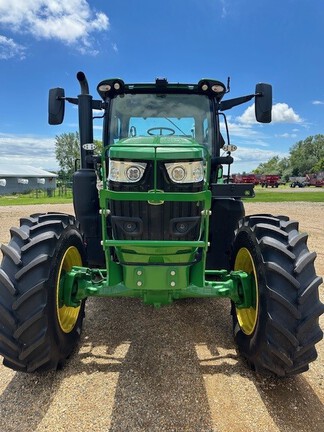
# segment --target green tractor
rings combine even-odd
[[[54,125],[63,123],[65,100],[78,106],[80,135],[80,169],[75,172],[73,180],[73,200],[75,216],[58,213],[35,214],[20,220],[20,228],[11,228],[11,239],[8,245],[2,245],[3,260],[0,271],[0,354],[4,357],[4,365],[16,370],[30,372],[61,367],[77,345],[81,330],[86,299],[91,296],[140,298],[146,304],[158,307],[186,298],[206,298],[225,297],[230,300],[235,340],[239,351],[255,371],[287,376],[305,371],[317,355],[315,345],[323,335],[318,323],[324,307],[319,299],[319,289],[322,279],[315,274],[314,263],[316,255],[306,247],[307,235],[298,232],[298,223],[283,216],[264,214],[245,216],[242,198],[254,197],[253,184],[230,184],[229,175],[233,157],[224,111],[254,99],[256,120],[263,123],[271,122],[272,88],[267,84],[257,84],[255,93],[232,99],[222,99],[229,90],[229,84],[206,78],[194,84],[173,84],[164,79],[157,79],[155,83],[127,84],[120,79],[106,79],[96,86],[101,99],[92,99],[84,72],[77,75],[81,90],[78,98],[66,97],[63,88],[51,89],[49,95],[49,123]],[[93,112],[101,111],[103,120],[103,150],[101,156],[96,155],[93,140]]]

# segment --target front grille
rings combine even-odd
[[[113,237],[114,239],[125,240],[135,239],[140,240],[199,240],[201,213],[202,207],[201,203],[191,202],[165,202],[160,205],[152,205],[144,201],[110,201],[109,206],[111,212],[110,219]]]
[[[186,240],[191,241],[198,240],[200,236],[200,231],[201,213],[203,206],[201,202],[170,202],[166,201],[162,204],[156,205],[152,205],[145,201],[123,201],[111,200],[108,204],[110,211],[109,220],[107,224],[108,230],[108,237],[112,235],[114,239],[123,240]],[[158,161],[157,166],[157,189],[166,192],[176,192],[189,193],[198,192],[203,189],[203,182],[192,184],[174,184],[170,180],[164,165],[165,161],[162,162]],[[113,182],[109,181],[109,189],[113,191],[126,192],[146,192],[154,188],[154,169],[153,162],[148,161],[146,170],[144,175],[140,182],[133,184]]]

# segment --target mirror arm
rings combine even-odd
[[[68,102],[76,105],[78,104],[78,100],[77,98],[65,97],[58,97],[58,100],[64,100],[68,101]]]
[[[92,108],[97,110],[101,110],[105,108],[105,104],[103,101],[99,100],[92,100]],[[73,104],[78,105],[78,98],[64,97],[59,97],[56,99],[61,100],[65,100],[70,103]]]
[[[249,101],[258,95],[258,96],[262,94],[252,94],[250,95],[244,96],[236,98],[223,101],[220,104],[220,110],[223,111],[233,108],[233,107],[244,103]]]

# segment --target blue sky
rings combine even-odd
[[[324,7],[323,0],[181,0],[113,0],[109,1],[61,0],[0,0],[0,163],[22,163],[45,169],[57,169],[54,147],[55,135],[77,131],[77,110],[72,105],[67,105],[64,125],[50,127],[47,123],[47,101],[49,87],[64,87],[68,96],[77,96],[80,88],[75,77],[78,71],[84,71],[88,79],[91,93],[97,98],[96,85],[100,80],[111,77],[120,77],[126,82],[152,82],[157,77],[167,77],[170,82],[196,82],[205,77],[215,78],[225,82],[231,76],[231,98],[252,93],[257,82],[267,82],[273,84],[273,121],[269,126],[254,123],[251,102],[227,112],[232,143],[237,145],[233,172],[250,171],[273,156],[286,156],[293,144],[309,136],[324,132]],[[101,139],[100,121],[95,122],[95,138]]]

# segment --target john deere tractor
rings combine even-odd
[[[319,289],[322,279],[315,274],[314,263],[316,254],[309,251],[306,245],[307,235],[298,232],[298,223],[285,217],[268,214],[245,215],[242,198],[254,197],[253,184],[230,184],[229,175],[234,147],[230,142],[224,111],[254,99],[256,121],[263,123],[271,122],[272,90],[270,84],[257,84],[254,94],[222,100],[229,91],[229,85],[213,79],[203,79],[193,84],[174,84],[159,78],[154,83],[127,84],[120,79],[105,79],[96,86],[100,98],[92,99],[84,72],[76,74],[81,90],[76,98],[66,97],[63,88],[51,89],[49,95],[49,123],[55,125],[63,123],[65,101],[78,105],[80,138],[80,167],[73,176],[73,200],[75,216],[58,213],[35,214],[20,220],[20,228],[11,228],[11,239],[8,245],[2,245],[3,260],[0,271],[0,351],[5,365],[15,370],[31,372],[56,368],[62,365],[76,346],[81,331],[86,298],[91,297],[130,297],[142,299],[145,304],[159,307],[186,298],[226,298],[230,299],[235,341],[240,352],[255,370],[285,377],[303,372],[316,357],[315,344],[323,338],[318,322],[324,308],[319,299]],[[96,153],[93,137],[93,117],[103,118],[103,151],[99,157]]]

